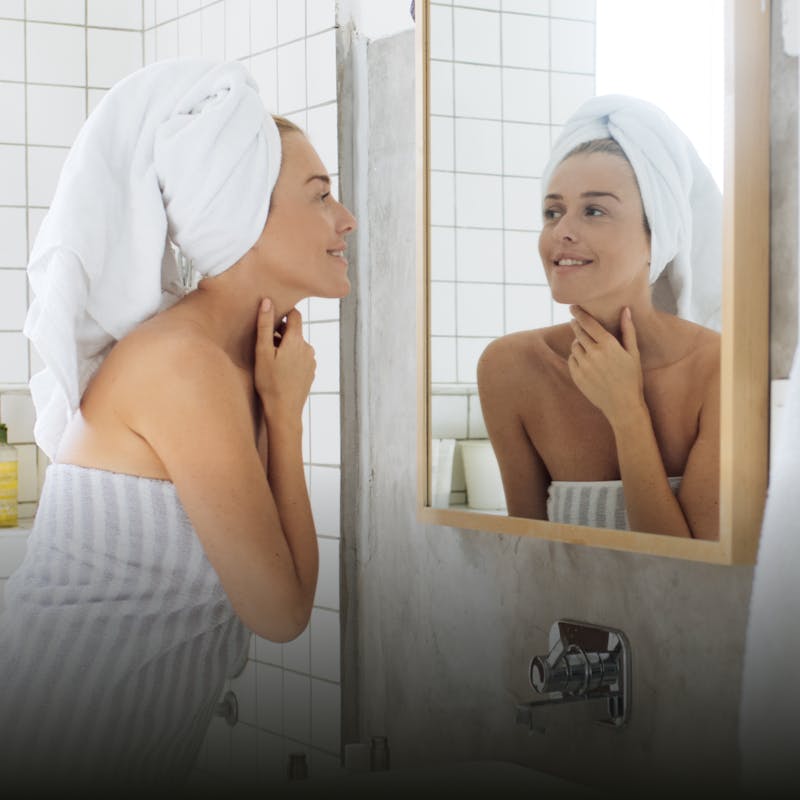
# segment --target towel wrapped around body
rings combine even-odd
[[[173,483],[63,464],[49,465],[44,490],[24,561],[6,584],[6,608],[0,620],[0,729],[6,732],[0,752],[0,772],[7,787],[66,791],[68,787],[179,786],[195,761],[225,680],[245,662],[250,634],[236,615],[178,499]]]

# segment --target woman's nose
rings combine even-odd
[[[574,227],[570,218],[567,214],[563,214],[557,221],[553,231],[556,237],[563,240],[576,241],[577,237],[575,233]]]

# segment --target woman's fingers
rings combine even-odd
[[[275,343],[273,338],[274,334],[274,307],[269,298],[264,298],[261,303],[257,320],[257,349],[263,355],[271,354],[274,356]]]
[[[635,355],[638,359],[638,345],[635,326],[632,320],[632,314],[629,307],[625,307],[622,312],[620,321],[622,337],[622,343],[625,350],[632,355]]]
[[[599,343],[609,338],[615,338],[594,317],[577,305],[571,305],[570,310],[579,325],[593,341]]]

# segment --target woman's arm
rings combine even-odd
[[[670,486],[656,438],[649,410],[644,398],[643,381],[634,325],[627,309],[623,311],[621,321],[622,345],[592,317],[581,309],[574,309],[576,320],[573,324],[576,337],[568,363],[573,380],[586,397],[604,413],[613,430],[630,529],[665,535],[715,539],[718,535],[718,479],[718,427],[715,423],[713,388],[705,403],[699,433],[689,457],[678,499]]]
[[[268,441],[267,473],[254,444],[254,418],[240,373],[223,350],[189,333],[158,340],[158,348],[148,347],[149,358],[128,360],[132,368],[128,385],[133,387],[123,410],[126,422],[147,441],[161,460],[234,609],[247,627],[258,635],[276,641],[289,641],[301,633],[308,624],[316,586],[318,563],[316,535],[307,494],[301,452],[300,400],[313,378],[313,351],[303,341],[281,353],[289,335],[284,335],[271,375],[283,380],[295,370],[302,372],[289,397],[265,412]],[[259,347],[265,352],[264,335],[272,348],[272,323],[262,319],[259,328]],[[302,363],[286,363],[300,355]],[[300,331],[299,314],[295,333]]]
[[[549,476],[541,458],[532,443],[524,427],[518,410],[519,386],[515,384],[519,379],[521,366],[515,345],[508,340],[498,339],[489,345],[480,358],[477,373],[478,388],[484,421],[499,465],[509,515],[534,519],[547,519],[546,501]]]

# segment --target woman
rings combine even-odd
[[[52,458],[25,561],[7,586],[7,611],[0,629],[0,726],[5,731],[1,773],[25,785],[75,787],[178,786],[190,771],[226,677],[244,662],[250,632],[281,643],[300,635],[309,621],[317,580],[317,543],[301,457],[302,413],[316,365],[295,304],[307,296],[342,297],[349,292],[345,236],[355,228],[354,217],[332,197],[326,169],[299,127],[265,113],[254,84],[241,65],[162,61],[118,83],[88,120],[68,159],[28,267],[36,298],[25,329],[47,365],[32,387],[37,410],[37,440]],[[178,284],[167,232],[203,277],[188,294]]]
[[[652,286],[663,273],[671,282],[674,303],[684,316],[713,320],[718,310],[719,258],[713,251],[720,232],[718,190],[688,141],[659,109],[632,98],[614,96],[591,99],[566,125],[543,178],[544,197],[539,251],[555,301],[570,305],[570,323],[508,335],[493,342],[481,356],[477,379],[487,429],[499,462],[509,515],[704,539],[718,538],[719,402],[719,335],[709,327],[655,307]],[[692,247],[692,226],[700,247]]]

